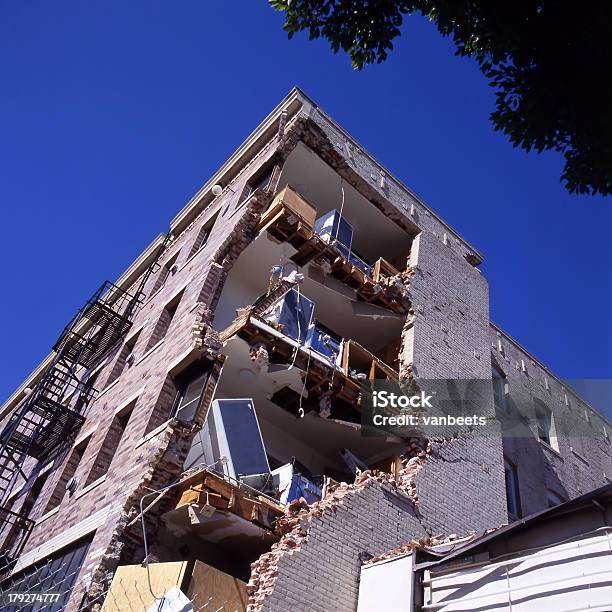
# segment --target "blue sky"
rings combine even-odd
[[[184,0],[180,1],[0,3],[0,194],[4,223],[1,255],[5,264],[0,323],[0,340],[4,349],[0,396],[3,400],[47,353],[66,321],[103,280],[116,278],[184,204],[295,83],[486,256],[482,270],[490,283],[492,319],[564,378],[612,378],[611,281],[612,198],[570,196],[559,183],[563,160],[556,154],[528,155],[514,148],[488,123],[494,96],[471,60],[455,58],[451,43],[422,18],[410,18],[388,62],[355,73],[344,55],[333,55],[326,43],[299,36],[289,42],[281,28],[283,19],[262,0],[236,2]]]

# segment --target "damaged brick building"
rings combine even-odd
[[[611,481],[610,423],[489,319],[488,285],[478,267],[483,257],[300,91],[294,88],[171,222],[168,235],[158,237],[114,284],[106,283],[69,324],[48,357],[1,407],[2,588],[39,580],[50,559],[61,567],[57,579],[65,609],[116,609],[107,597],[121,572],[138,572],[146,554],[150,567],[179,563],[183,573],[203,576],[207,598],[236,610],[356,610],[361,562],[412,541],[487,530],[578,496]],[[364,380],[415,381],[422,379],[491,380],[489,403],[495,412],[511,410],[514,402],[533,407],[532,436],[479,436],[469,432],[439,437],[361,435],[360,405]],[[593,432],[588,437],[562,427],[561,413],[573,415]],[[230,576],[238,586],[233,594],[214,592]]]

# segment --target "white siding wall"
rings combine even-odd
[[[426,582],[424,611],[453,612],[472,610],[527,612],[542,612],[547,609],[562,612],[582,610],[612,611],[612,528],[606,528],[590,536],[529,553],[500,562],[487,564],[452,572],[438,573],[433,572],[429,575],[430,583]]]

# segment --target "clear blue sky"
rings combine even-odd
[[[157,1],[0,3],[0,189],[4,226],[1,248],[4,265],[0,328],[4,357],[0,385],[3,400],[47,353],[66,321],[103,279],[115,279],[139,253],[269,111],[296,83],[485,256],[483,271],[490,284],[492,318],[563,378],[612,377],[611,274],[612,199],[569,196],[558,181],[563,161],[556,154],[530,155],[515,149],[488,122],[494,96],[472,61],[455,58],[452,47],[422,18],[411,18],[388,63],[354,73],[346,56],[332,54],[325,42],[309,42],[304,35],[289,42],[281,29],[282,16],[271,11],[265,0],[157,2]]]

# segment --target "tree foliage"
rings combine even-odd
[[[553,150],[563,153],[565,164],[561,179],[571,193],[610,195],[612,190],[612,3],[601,0],[580,4],[556,0],[516,0],[511,3],[480,0],[269,0],[274,8],[285,12],[284,28],[290,38],[299,31],[307,31],[311,39],[322,37],[329,41],[334,52],[342,50],[349,55],[355,68],[360,69],[369,64],[384,62],[393,47],[393,40],[400,35],[404,19],[414,13],[422,14],[433,22],[441,34],[452,38],[458,55],[473,57],[496,92],[496,108],[490,117],[495,129],[502,131],[514,145],[529,151]]]

